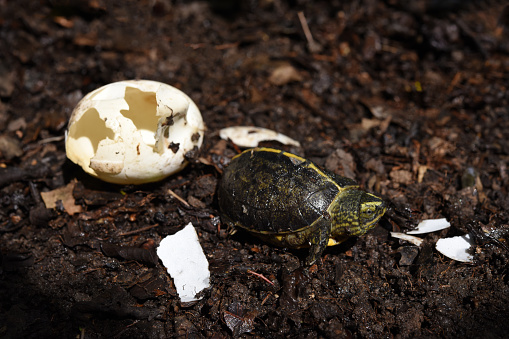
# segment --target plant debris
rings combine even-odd
[[[509,332],[509,184],[508,3],[493,1],[294,1],[282,0],[222,1],[121,1],[34,1],[2,1],[0,36],[0,337],[10,338],[308,338],[478,338],[505,338]],[[233,126],[255,126],[289,136],[301,146],[265,139],[258,145],[293,152],[332,172],[355,179],[363,190],[380,195],[390,207],[377,226],[365,235],[326,249],[314,266],[302,267],[308,250],[273,247],[240,230],[233,236],[220,216],[216,190],[231,159],[243,150],[239,142],[220,139],[220,130]],[[132,79],[146,79],[169,84],[187,94],[198,107],[207,129],[188,136],[191,143],[203,138],[202,146],[183,153],[186,168],[160,181],[138,185],[108,183],[90,176],[66,157],[64,135],[72,111],[85,95],[107,84]],[[158,257],[144,257],[166,237],[173,235],[192,222],[210,271],[209,285],[190,302],[182,302],[175,283]],[[437,251],[436,244],[468,233],[470,240],[459,252],[472,256],[472,262],[458,262]],[[408,234],[420,221],[438,217],[449,221],[449,228],[417,236]],[[48,209],[40,195],[65,189],[64,197],[50,199],[56,206]],[[182,152],[184,144],[175,139],[167,144],[169,154]],[[419,246],[391,236],[392,231],[419,239]],[[172,125],[172,119],[161,121],[163,128]],[[91,126],[106,126],[104,119]]]
[[[251,312],[244,310],[241,304],[237,302],[234,302],[228,306],[228,311],[225,311],[223,316],[226,324],[231,331],[232,331],[233,337],[237,338],[240,335],[244,333],[251,332],[254,328],[254,319],[257,313],[252,311]]]
[[[60,202],[65,210],[69,215],[72,215],[83,211],[82,206],[75,204],[75,200],[73,196],[73,192],[76,182],[74,181],[67,184],[67,185],[48,192],[41,192],[41,196],[45,204],[46,208],[56,208],[58,203]]]

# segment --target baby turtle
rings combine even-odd
[[[386,210],[386,206],[381,198],[361,190],[355,181],[321,169],[312,162],[296,155],[280,150],[269,148],[253,148],[245,151],[234,157],[224,172],[219,188],[219,204],[223,221],[233,229],[237,227],[243,228],[267,242],[278,246],[294,248],[311,247],[306,261],[306,265],[312,265],[321,255],[326,247],[338,244],[350,237],[362,235],[375,226]]]

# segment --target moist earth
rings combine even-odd
[[[232,338],[366,338],[507,337],[509,310],[509,196],[508,9],[503,1],[305,1],[301,0],[205,1],[178,1],[26,0],[0,2],[0,336],[6,338],[168,338]],[[364,189],[382,196],[390,208],[377,227],[365,235],[327,249],[319,261],[310,267],[303,266],[307,251],[273,247],[242,231],[231,236],[219,213],[215,188],[231,158],[243,149],[232,142],[219,139],[219,129],[239,125],[257,126],[276,130],[300,142],[301,148],[268,141],[262,144],[298,154],[333,172],[356,180]],[[95,180],[65,158],[64,134],[72,109],[85,94],[105,84],[126,79],[147,79],[165,82],[186,92],[200,108],[207,128],[202,149],[188,155],[189,165],[182,171],[158,183],[136,186],[118,186]],[[211,270],[211,285],[196,303],[181,303],[172,280],[154,252],[162,238],[181,229],[190,222],[195,226]],[[472,237],[472,263],[456,262],[435,250],[437,239],[466,234]],[[445,218],[452,224],[449,229],[418,236],[424,240],[419,246],[390,236],[413,228],[423,219]],[[47,206],[41,196],[58,191],[61,195],[55,206]]]

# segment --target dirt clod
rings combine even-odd
[[[0,338],[172,338],[317,338],[437,338],[506,338],[509,331],[509,102],[508,98],[509,52],[506,4],[495,1],[248,1],[123,1],[121,7],[112,1],[20,1],[2,1],[0,28]],[[279,145],[328,169],[353,178],[365,189],[381,194],[391,207],[377,227],[368,234],[327,249],[312,268],[302,266],[307,251],[272,247],[242,231],[230,235],[219,215],[216,188],[225,168],[242,149],[218,136],[221,129],[233,126],[255,126],[272,129],[300,142],[301,147]],[[128,79],[151,79],[180,88],[196,102],[205,120],[204,145],[187,153],[188,167],[163,181],[139,186],[118,186],[95,180],[65,158],[65,124],[80,97],[105,84]],[[182,305],[170,277],[153,252],[163,237],[173,234],[192,221],[210,265],[211,285],[197,302]],[[437,239],[467,234],[474,240],[472,263],[455,262],[436,251]],[[422,236],[420,247],[389,236],[391,231],[404,232],[415,227],[422,219],[447,218],[451,228]],[[53,198],[47,207],[41,196]]]

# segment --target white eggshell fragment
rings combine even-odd
[[[197,234],[193,225],[190,222],[185,228],[174,234],[164,238],[157,249],[157,254],[173,280],[180,298],[182,302],[190,302],[198,300],[195,295],[210,286],[210,278],[209,265],[198,239]]]
[[[464,262],[473,262],[473,256],[469,252],[470,249],[474,244],[469,234],[465,235],[439,239],[436,244],[436,248],[439,252],[453,260]]]
[[[450,223],[444,218],[440,218],[442,219],[430,219],[424,220],[418,224],[418,226],[413,230],[407,232],[407,234],[422,234],[429,233],[444,229],[450,227]]]
[[[130,80],[108,84],[89,93],[80,101],[72,113],[66,134],[66,152],[69,159],[80,166],[88,173],[105,181],[121,184],[138,184],[160,180],[184,168],[187,163],[184,156],[188,151],[201,147],[204,133],[204,126],[201,114],[198,108],[186,94],[176,88],[160,82],[145,80]]]
[[[269,129],[259,127],[245,126],[237,126],[221,129],[219,133],[221,138],[225,140],[230,139],[232,142],[241,147],[257,147],[260,142],[274,140],[286,145],[292,145],[300,147],[300,143],[297,141],[287,136]]]
[[[399,232],[390,232],[390,233],[392,237],[407,241],[417,246],[419,246],[422,244],[423,240],[423,239],[414,236]]]

